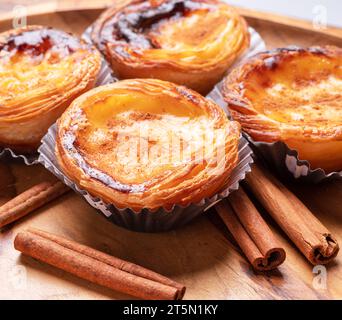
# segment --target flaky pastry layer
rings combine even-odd
[[[248,133],[254,140],[268,142],[284,141],[289,147],[298,151],[300,159],[309,161],[313,168],[322,168],[328,171],[338,171],[342,169],[342,49],[337,47],[328,46],[324,47],[313,47],[305,49],[296,47],[278,49],[258,54],[232,72],[226,79],[222,88],[223,94],[234,119],[240,122],[244,131]]]
[[[136,211],[146,208],[156,210],[162,207],[170,211],[176,205],[186,205],[199,202],[204,198],[212,196],[223,189],[238,159],[238,144],[240,133],[239,123],[229,121],[220,107],[191,90],[166,81],[147,79],[136,79],[123,81],[93,89],[76,99],[58,121],[57,140],[56,150],[58,161],[64,173],[80,187],[118,208],[129,208]]]
[[[223,2],[215,0],[163,0],[159,1],[133,0],[120,0],[115,2],[115,5],[102,14],[96,22],[92,32],[92,40],[107,58],[116,74],[120,79],[133,78],[156,78],[169,81],[187,86],[203,94],[207,93],[223,76],[225,72],[232,63],[249,46],[249,35],[246,22],[235,10]]]
[[[101,60],[100,54],[96,49],[89,46],[68,33],[58,30],[41,26],[30,26],[26,28],[11,30],[0,34],[0,145],[4,147],[10,147],[17,151],[26,152],[31,152],[35,151],[47,129],[61,114],[73,99],[94,86],[96,78],[100,68]]]

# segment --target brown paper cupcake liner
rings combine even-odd
[[[232,172],[230,177],[224,189],[210,198],[205,198],[198,203],[194,203],[184,207],[176,204],[170,212],[161,207],[156,211],[152,211],[145,209],[137,213],[128,208],[120,209],[111,204],[107,204],[100,198],[94,197],[85,190],[81,189],[62,172],[58,164],[55,153],[56,124],[54,124],[49,130],[42,140],[42,144],[38,150],[39,154],[38,162],[40,163],[62,181],[75,191],[83,196],[89,204],[100,211],[111,221],[118,225],[135,231],[150,232],[158,232],[165,231],[183,226],[207,210],[212,206],[222,199],[228,196],[230,192],[238,189],[240,181],[244,179],[247,172],[251,170],[250,166],[253,161],[252,156],[252,152],[246,140],[242,137],[239,142],[238,163]]]
[[[342,179],[342,171],[327,173],[322,168],[312,169],[309,162],[306,160],[299,159],[297,151],[289,148],[284,142],[280,141],[272,143],[254,141],[248,134],[243,133],[244,137],[248,140],[255,154],[276,171],[279,175],[292,177],[301,181],[311,183],[318,183],[328,179]],[[230,118],[229,107],[223,98],[220,89],[223,83],[219,83],[215,87],[206,97],[211,99],[222,108],[223,108]]]

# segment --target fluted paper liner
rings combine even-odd
[[[194,203],[184,207],[176,204],[170,211],[160,208],[153,212],[147,209],[144,209],[138,213],[128,208],[122,209],[117,208],[112,204],[106,204],[102,199],[93,196],[86,191],[80,188],[63,173],[59,167],[55,153],[56,141],[56,123],[49,130],[42,140],[42,144],[39,150],[39,156],[38,161],[57,177],[74,190],[83,196],[90,205],[99,210],[111,221],[119,225],[135,231],[156,232],[169,230],[184,225],[207,210],[212,206],[222,199],[228,196],[230,192],[238,189],[240,181],[244,179],[247,172],[251,170],[250,166],[253,161],[252,156],[252,151],[244,138],[240,138],[238,155],[239,157],[238,163],[232,172],[226,186],[223,190],[211,197],[203,199],[198,203]]]
[[[10,157],[15,159],[19,159],[23,161],[26,165],[33,165],[38,163],[38,153],[28,154],[19,154],[9,148],[1,148],[0,146],[0,159],[7,157]]]

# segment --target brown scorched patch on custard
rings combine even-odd
[[[0,43],[0,58],[9,55],[12,57],[18,54],[25,54],[34,57],[38,57],[43,55],[50,51],[57,53],[62,57],[73,53],[80,47],[80,43],[72,36],[62,31],[51,29],[37,29],[24,31],[18,34],[11,35]]]
[[[128,6],[123,12],[119,14],[116,21],[113,25],[113,36],[118,40],[122,40],[135,45],[140,48],[159,48],[158,44],[151,39],[149,39],[148,32],[165,20],[170,19],[176,19],[187,15],[191,12],[198,9],[203,8],[205,4],[190,0],[170,0],[172,1],[167,1],[158,6],[154,6],[147,2],[143,2],[136,5]]]

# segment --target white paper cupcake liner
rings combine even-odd
[[[270,164],[280,175],[289,174],[296,179],[305,182],[314,183],[318,183],[328,179],[342,179],[342,171],[327,173],[322,168],[312,169],[308,161],[299,159],[297,151],[289,148],[285,143],[280,141],[273,143],[260,142],[254,141],[251,137],[246,134],[244,134],[248,141],[255,146],[254,150],[256,154],[262,157],[264,161]]]
[[[83,196],[90,205],[99,210],[111,221],[118,225],[135,231],[152,232],[159,232],[177,228],[186,224],[207,210],[212,206],[222,199],[228,196],[230,192],[238,189],[240,181],[244,179],[247,172],[251,170],[250,166],[253,161],[252,156],[252,151],[244,137],[240,140],[238,154],[239,158],[237,166],[233,170],[225,188],[220,192],[210,198],[206,198],[197,203],[184,207],[176,205],[171,212],[161,208],[153,212],[147,209],[144,209],[138,213],[128,208],[120,209],[111,204],[107,204],[99,198],[91,195],[85,190],[81,189],[62,172],[58,164],[55,153],[56,139],[56,123],[49,130],[42,140],[42,144],[39,149],[39,157],[38,161],[46,168],[67,185]]]
[[[318,183],[324,180],[336,178],[341,179],[342,177],[342,171],[327,173],[321,168],[311,169],[309,161],[299,159],[297,151],[289,148],[284,142],[280,141],[272,143],[254,141],[248,134],[244,133],[243,134],[250,143],[255,154],[265,162],[280,175],[285,176],[289,176],[304,182],[314,183]],[[230,116],[229,107],[224,100],[220,89],[222,85],[222,82],[215,86],[215,88],[209,93],[207,97],[215,102]]]
[[[28,154],[19,154],[9,148],[1,148],[0,146],[0,159],[6,159],[10,158],[22,160],[26,165],[31,166],[29,165],[34,165],[38,163],[38,153]]]

